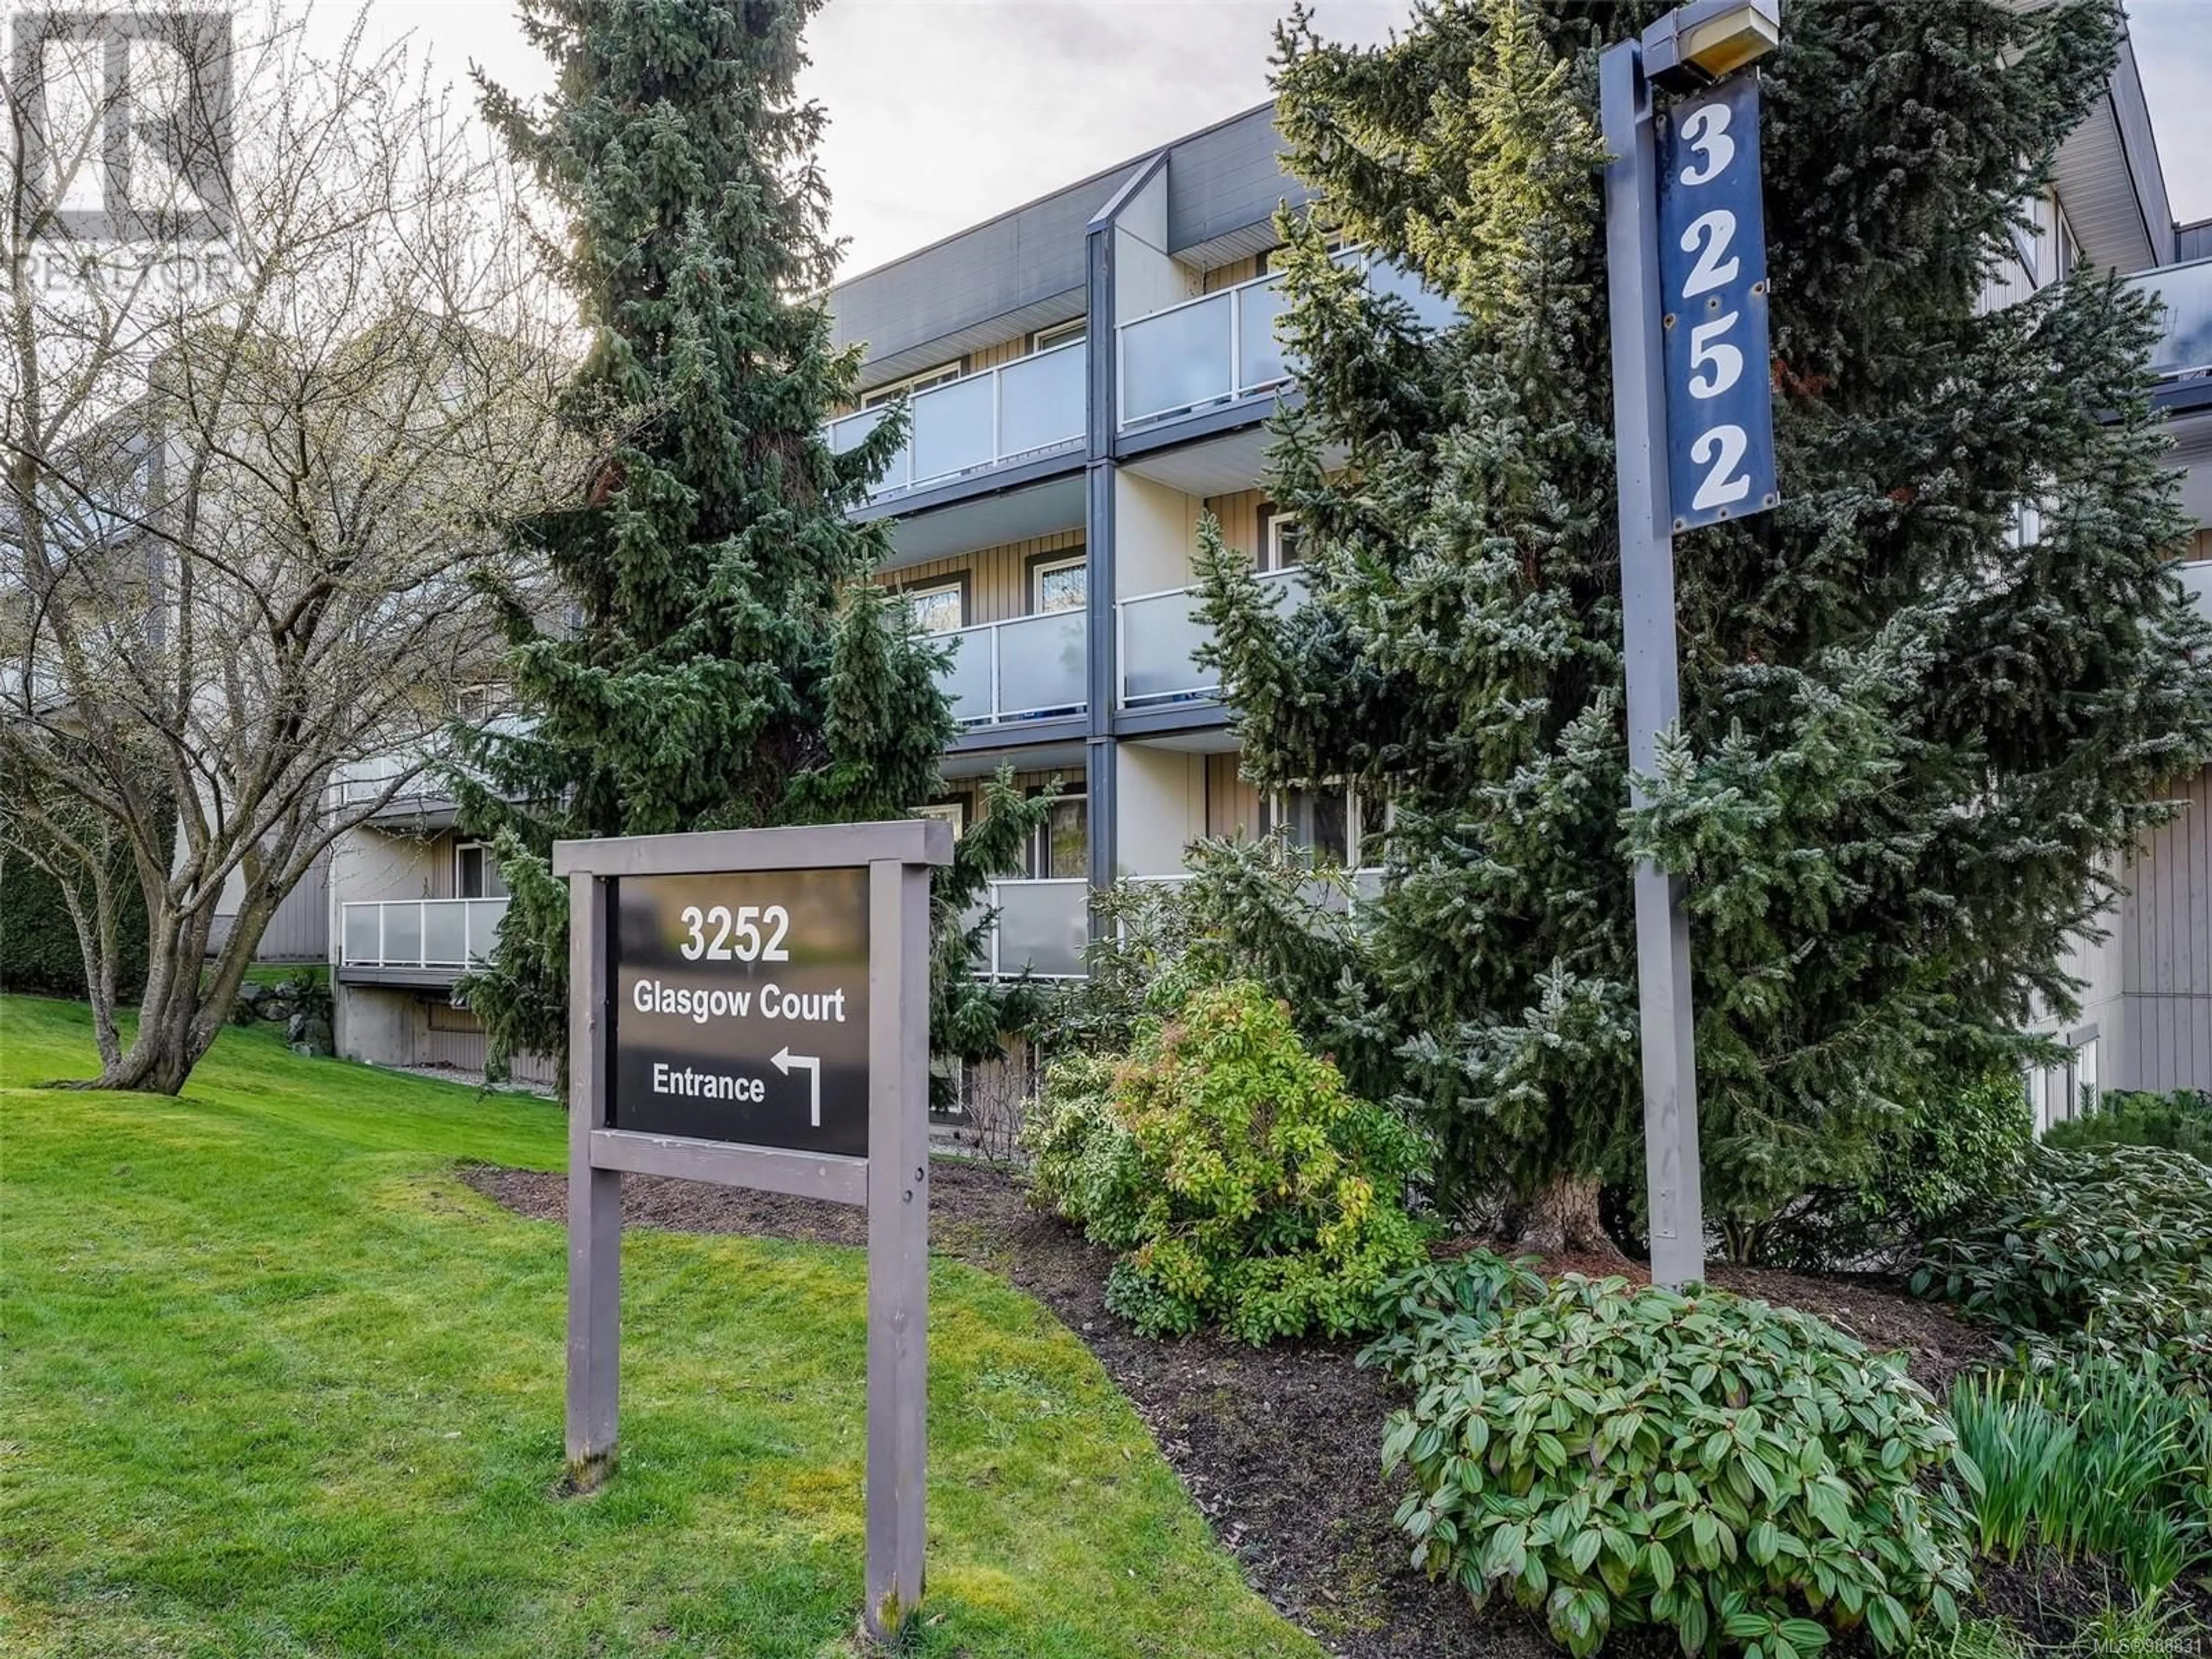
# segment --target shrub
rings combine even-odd
[[[1540,1298],[1512,1304],[1471,1340],[1417,1350],[1404,1366],[1417,1401],[1392,1418],[1382,1444],[1385,1472],[1409,1463],[1417,1485],[1396,1512],[1418,1564],[1454,1578],[1480,1606],[1499,1591],[1547,1613],[1552,1634],[1577,1656],[1595,1652],[1615,1624],[1670,1626],[1688,1653],[1728,1643],[1764,1659],[1794,1659],[1826,1644],[1830,1632],[1863,1626],[1879,1649],[1899,1650],[1921,1625],[1956,1626],[1958,1596],[1970,1587],[1966,1519],[1954,1473],[1972,1482],[1948,1423],[1895,1357],[1877,1357],[1816,1318],[1717,1291],[1683,1293],[1569,1275]]]
[[[1957,1089],[1940,1091],[1875,1134],[1866,1176],[1853,1185],[1814,1188],[1761,1228],[1742,1251],[1746,1257],[1771,1265],[1819,1271],[1896,1264],[1942,1219],[2011,1184],[2034,1139],[2033,1116],[2018,1073],[2007,1065]]]
[[[1036,1158],[1036,1196],[1121,1255],[1109,1275],[1107,1303],[1147,1335],[1183,1334],[1215,1322],[1249,1342],[1314,1332],[1336,1335],[1371,1328],[1381,1286],[1424,1255],[1424,1232],[1402,1206],[1403,1188],[1425,1167],[1425,1145],[1396,1115],[1352,1097],[1333,1064],[1306,1051],[1292,1030],[1288,1009],[1248,980],[1195,991],[1173,1020],[1145,1022],[1126,1060],[1079,1055],[1054,1066],[1027,1138]]]
[[[2070,1562],[2087,1556],[2117,1565],[2139,1601],[2148,1601],[2172,1584],[2191,1559],[2204,1556],[2212,1497],[2212,1405],[2171,1387],[2157,1366],[2092,1358],[2073,1365],[2032,1373],[1994,1373],[1960,1381],[1953,1390],[1950,1412],[1963,1445],[1983,1477],[1972,1509],[1981,1552],[2014,1560],[2033,1542]]]
[[[2212,1165],[2212,1097],[2200,1091],[2183,1090],[2167,1093],[2116,1090],[2099,1094],[2093,1109],[2078,1118],[2051,1124],[2044,1135],[2045,1145],[2066,1150],[2112,1145],[2160,1147],[2184,1152]]]
[[[1915,1293],[1935,1297],[2034,1347],[2108,1352],[2126,1358],[2154,1352],[2201,1389],[2212,1389],[2212,1168],[2182,1152],[2154,1148],[2112,1146],[2068,1151],[2033,1148],[2011,1191],[1971,1206],[1948,1235],[1931,1242],[1908,1282]]]
[[[52,878],[20,855],[0,857],[0,990],[83,1000],[88,991],[82,951],[61,888]],[[117,896],[117,992],[123,998],[134,998],[143,989],[148,964],[148,938],[143,894],[127,860],[118,860],[114,871]]]

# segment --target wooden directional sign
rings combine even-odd
[[[1673,527],[1676,532],[1772,508],[1778,501],[1771,405],[1766,267],[1759,147],[1759,85],[1756,70],[1742,70],[1700,92],[1682,97],[1657,118],[1658,264],[1664,344],[1667,454]]]
[[[583,1491],[615,1470],[619,1343],[621,1182],[626,1173],[699,1180],[865,1206],[868,1212],[865,1623],[878,1638],[895,1637],[921,1599],[927,1389],[927,1040],[930,867],[951,861],[950,826],[932,819],[557,842],[552,867],[569,882],[571,1030],[567,1452],[571,1486]]]
[[[854,869],[624,877],[615,882],[611,1127],[625,1130],[863,1158],[868,1153],[869,982],[868,871]]]

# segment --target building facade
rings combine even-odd
[[[1267,495],[1265,421],[1297,384],[1275,336],[1274,210],[1303,193],[1283,173],[1272,106],[1263,105],[837,284],[830,295],[837,339],[864,351],[860,404],[827,428],[832,447],[850,448],[902,395],[910,401],[908,440],[857,516],[883,522],[891,550],[878,576],[954,647],[945,684],[961,729],[945,761],[943,794],[921,807],[963,827],[980,808],[979,780],[1009,767],[1023,786],[1060,795],[1018,877],[998,884],[988,971],[1079,975],[1093,890],[1121,880],[1176,878],[1194,839],[1275,831],[1357,873],[1370,863],[1380,807],[1343,789],[1261,795],[1239,776],[1237,737],[1212,675],[1193,659],[1205,632],[1194,613],[1199,524],[1210,513],[1288,605],[1300,598],[1298,528]],[[2031,292],[2085,261],[2161,289],[2169,304],[2166,401],[2198,522],[2212,527],[2212,259],[2183,262],[2192,234],[2173,225],[2131,59],[2063,155],[2040,228],[1991,285],[1991,305]],[[496,911],[495,872],[453,836],[449,806],[394,811],[334,860],[331,883],[343,1053],[420,1061],[440,1051],[434,1022],[472,1023],[439,1000]],[[2176,781],[2202,804],[2143,850],[2110,940],[2081,957],[2092,994],[2081,1019],[2061,1034],[2083,1060],[2038,1084],[2054,1101],[2102,1063],[2106,1085],[2212,1078],[2212,777]],[[1435,326],[1451,312],[1393,267],[1343,255]],[[2203,1032],[2200,1054],[2167,1039],[2150,1011],[2185,997]],[[2212,593],[2212,532],[2185,575]],[[449,1031],[442,1052],[459,1057],[466,1043]]]

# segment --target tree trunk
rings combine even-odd
[[[258,897],[249,898],[239,912],[214,964],[202,975],[213,923],[212,905],[179,918],[164,898],[149,921],[153,947],[137,1030],[128,1049],[105,1065],[98,1077],[76,1087],[178,1095],[222,1027],[275,905]]]
[[[1601,1182],[1595,1176],[1559,1176],[1532,1194],[1522,1212],[1516,1249],[1550,1257],[1564,1254],[1591,1254],[1624,1260],[1617,1244],[1604,1232],[1597,1209]]]

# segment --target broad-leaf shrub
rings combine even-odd
[[[1682,1293],[1570,1274],[1540,1298],[1510,1307],[1472,1340],[1413,1352],[1402,1370],[1417,1401],[1390,1420],[1382,1445],[1385,1472],[1410,1464],[1417,1486],[1396,1512],[1419,1565],[1455,1579],[1479,1605],[1502,1593],[1547,1614],[1552,1634],[1577,1657],[1595,1652],[1615,1625],[1670,1626],[1689,1653],[1725,1644],[1767,1659],[1795,1659],[1825,1644],[1830,1632],[1863,1626],[1881,1650],[1900,1650],[1917,1626],[1955,1626],[1958,1596],[1970,1589],[1969,1553],[1957,1477],[1972,1481],[1948,1424],[1895,1357],[1878,1357],[1816,1318],[1714,1290]]]
[[[1147,1335],[1183,1334],[1212,1322],[1251,1342],[1315,1332],[1338,1335],[1372,1328],[1382,1285],[1424,1257],[1425,1234],[1401,1201],[1406,1184],[1425,1170],[1425,1144],[1395,1113],[1351,1097],[1334,1064],[1301,1045],[1285,1007],[1251,981],[1236,981],[1194,991],[1175,1018],[1141,1022],[1132,1053],[1117,1061],[1081,1055],[1054,1066],[1027,1133],[1037,1198],[1121,1255],[1109,1275],[1107,1303]]]
[[[1915,1293],[1937,1297],[2033,1346],[2130,1356],[2152,1352],[2200,1389],[2212,1389],[2212,1167],[2176,1150],[2106,1146],[2073,1150],[2033,1149],[2012,1189],[1971,1206],[1947,1235],[1932,1241],[1908,1282]]]

